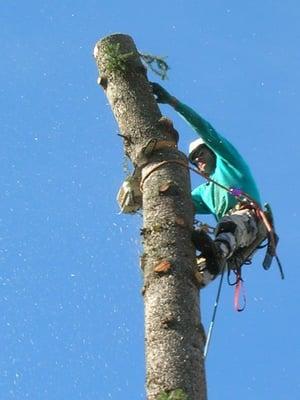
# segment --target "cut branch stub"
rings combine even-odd
[[[171,181],[164,183],[159,187],[159,193],[162,195],[166,195],[175,196],[179,194],[180,192],[178,185]]]
[[[154,268],[154,271],[158,273],[164,273],[170,270],[171,266],[172,266],[170,261],[166,260],[162,260],[164,261],[160,261]]]
[[[186,227],[187,225],[187,224],[184,218],[177,216],[176,215],[175,222],[176,224],[182,227]]]
[[[159,119],[158,123],[161,130],[167,134],[170,138],[170,140],[172,140],[177,144],[179,140],[179,136],[178,131],[174,128],[173,123],[170,119],[164,116],[163,116]]]

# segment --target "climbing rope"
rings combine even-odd
[[[188,164],[185,162],[181,160],[165,160],[154,164],[145,174],[146,175],[142,177],[140,185],[140,191],[143,192],[143,186],[145,182],[153,172],[154,172],[164,165],[168,164],[169,163],[173,163],[178,164],[186,168],[189,168]]]
[[[211,340],[212,335],[216,317],[216,315],[219,303],[224,275],[226,265],[224,265],[222,270],[219,284],[217,292],[216,299],[214,304],[212,318],[209,327],[205,345],[204,347],[203,358],[206,359],[206,358]]]
[[[148,67],[163,80],[167,79],[167,73],[170,68],[169,66],[164,59],[166,57],[161,57],[152,55],[147,53],[139,53],[139,55],[144,63],[145,63],[147,67]]]

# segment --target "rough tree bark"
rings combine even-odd
[[[190,181],[186,156],[176,148],[177,134],[170,121],[162,117],[151,90],[146,73],[133,40],[128,35],[116,34],[104,38],[96,44],[94,54],[100,74],[98,81],[105,91],[124,140],[124,149],[134,165],[142,170],[143,196],[143,227],[142,232],[144,252],[140,261],[144,272],[144,284],[143,289],[145,309],[145,324],[147,395],[148,400],[163,398],[174,391],[181,399],[198,400],[206,400],[206,387],[204,362],[202,357],[205,337],[200,320],[199,305],[199,291],[194,280],[192,271],[195,264],[195,251],[190,239],[193,220],[193,211],[190,192]],[[155,139],[157,144],[152,153],[145,155],[143,151],[150,139]]]

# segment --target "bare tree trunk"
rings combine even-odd
[[[175,391],[179,399],[206,400],[206,386],[203,356],[204,336],[199,313],[199,291],[194,280],[192,271],[195,264],[195,251],[191,242],[191,233],[193,221],[193,210],[190,192],[190,183],[186,156],[176,149],[176,133],[170,121],[162,117],[153,95],[143,66],[133,40],[128,35],[116,34],[100,40],[96,45],[94,53],[100,75],[99,82],[104,89],[124,139],[124,150],[135,166],[139,167],[142,172],[143,200],[143,212],[144,220],[142,232],[144,249],[141,264],[144,271],[144,288],[146,350],[147,400],[167,399],[169,394]],[[152,153],[146,154],[142,151],[152,138],[156,140],[156,147]]]

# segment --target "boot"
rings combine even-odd
[[[226,256],[221,248],[221,242],[215,241],[206,233],[202,230],[195,230],[192,234],[192,240],[197,250],[201,251],[200,257],[197,257],[197,268],[196,277],[197,281],[200,281],[200,285],[205,285],[216,277],[223,269],[226,264]]]
[[[203,257],[200,256],[196,257],[196,265],[197,265],[196,269],[194,273],[195,278],[200,288],[201,289],[205,287],[212,281],[216,278],[217,275],[214,275],[210,273],[206,267],[206,259]]]

